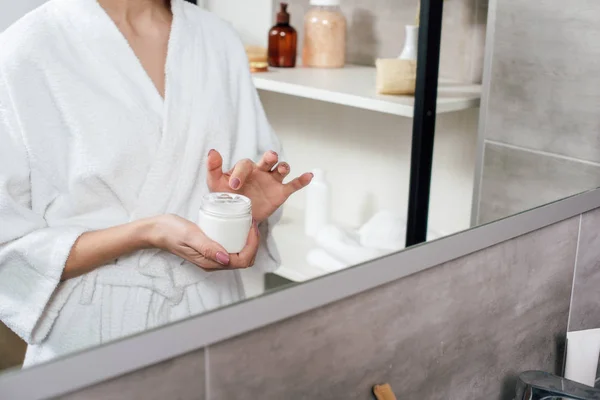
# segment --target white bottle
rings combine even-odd
[[[316,236],[320,229],[329,224],[330,214],[330,198],[329,187],[325,178],[325,172],[319,168],[313,171],[314,178],[306,189],[305,227],[305,234],[310,237]]]
[[[419,25],[405,25],[405,43],[402,52],[398,58],[405,60],[417,60],[418,50],[418,43]]]

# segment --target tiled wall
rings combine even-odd
[[[124,376],[61,398],[65,400],[151,400],[206,400],[205,359],[204,350],[199,350]]]
[[[582,216],[579,239],[579,246],[575,271],[572,299],[569,322],[569,331],[600,328],[600,213],[600,209]],[[597,374],[596,387],[600,389],[600,360]]]
[[[536,153],[489,142],[485,146],[485,151],[481,194],[479,206],[479,223],[484,223],[492,221],[582,192],[600,186],[600,167],[570,159],[561,158],[550,155]]]
[[[573,292],[573,297],[569,325],[569,331],[600,328],[600,209],[582,216],[579,246]]]
[[[225,399],[373,399],[369,389],[376,383],[389,382],[400,399],[512,399],[516,374],[527,369],[540,369],[552,372],[561,372],[579,231],[581,226],[578,273],[588,270],[584,265],[598,253],[597,235],[593,228],[600,215],[600,210],[576,217],[388,284],[381,287],[190,354],[79,392],[66,398],[75,399],[136,398],[161,399],[168,393],[170,398],[218,400]],[[570,322],[587,319],[593,324],[600,324],[600,318],[587,312],[574,312]],[[577,276],[575,287],[582,297],[573,304],[587,304],[585,289]],[[598,273],[590,273],[583,278],[600,280]]]
[[[403,47],[405,35],[404,26],[415,23],[418,0],[341,0],[341,6],[348,22],[347,54],[349,63],[365,65],[372,65],[377,57],[398,57]],[[461,81],[476,82],[481,81],[487,12],[487,0],[445,0],[444,6],[440,72],[441,76]],[[288,0],[293,26],[299,31],[299,50],[302,46],[304,14],[309,7],[309,0]],[[279,8],[279,1],[273,0],[273,9],[275,14]]]
[[[484,223],[586,190],[600,186],[600,77],[597,72],[600,65],[600,26],[597,22],[600,17],[600,1],[565,2],[561,0],[547,0],[540,2],[525,0],[493,0],[497,2],[491,62],[490,88],[487,94],[489,101],[485,123],[485,146],[478,222]]]
[[[492,48],[489,102],[486,114],[484,157],[479,204],[478,223],[485,223],[587,190],[600,187],[600,78],[597,73],[600,57],[600,27],[596,22],[600,17],[600,3],[596,1],[571,2],[567,8],[561,0],[534,2],[526,0],[493,0],[496,4],[494,35],[489,44]],[[600,221],[600,213],[596,211],[582,216],[580,246],[574,284],[569,330],[600,328],[600,236],[597,232]]]

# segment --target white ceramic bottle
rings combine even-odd
[[[402,52],[398,58],[405,60],[417,60],[418,46],[418,41],[419,25],[405,25],[405,43]]]
[[[313,171],[314,178],[306,189],[305,228],[305,234],[310,237],[316,236],[320,229],[327,225],[330,219],[330,198],[329,187],[326,181],[325,172],[319,168]]]
[[[245,246],[252,223],[252,215],[251,200],[245,196],[234,194],[217,192],[208,194],[203,197],[199,215],[198,225],[206,235],[208,237],[223,246],[228,253],[239,253]]]

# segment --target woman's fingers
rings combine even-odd
[[[305,173],[300,176],[294,179],[288,183],[284,185],[284,194],[286,198],[305,187],[310,183],[313,177],[313,173]]]
[[[235,190],[239,190],[244,184],[253,171],[256,166],[250,159],[245,159],[238,162],[233,169],[229,178],[229,185],[231,189]]]
[[[199,229],[195,233],[186,239],[187,245],[190,247],[207,260],[208,265],[200,265],[203,267],[208,268],[215,267],[229,266],[230,262],[230,256],[222,246],[211,240]]]
[[[223,175],[222,167],[223,169],[223,160],[219,152],[213,149],[211,149],[208,154],[207,159],[207,183],[211,191],[216,189],[219,181]]]
[[[219,270],[228,269],[228,265],[225,265],[210,258],[200,253],[196,249],[189,247],[191,248],[187,249],[180,253],[176,254],[188,261],[207,271]]]
[[[242,251],[238,254],[228,254],[224,248],[219,244],[209,239],[199,228],[191,233],[187,235],[185,242],[187,250],[184,249],[179,255],[191,262],[208,271],[212,271],[247,268],[253,265],[258,250],[260,239],[257,223],[254,222],[248,236],[246,245]]]
[[[272,170],[279,160],[279,157],[277,153],[273,151],[268,151],[263,154],[263,155],[261,159],[257,164],[257,168],[265,172],[268,172]]]
[[[247,243],[243,250],[238,254],[231,254],[230,265],[231,268],[248,268],[253,266],[254,262],[258,249],[260,241],[260,235],[256,221],[253,222],[253,227],[249,233]]]
[[[275,178],[278,182],[282,182],[285,178],[290,172],[291,169],[288,163],[282,162],[274,169],[272,173]]]

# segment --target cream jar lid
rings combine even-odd
[[[251,214],[251,200],[245,196],[237,194],[220,192],[213,193],[210,193],[203,196],[201,208],[205,213],[216,216],[226,218],[236,218],[246,216]]]

